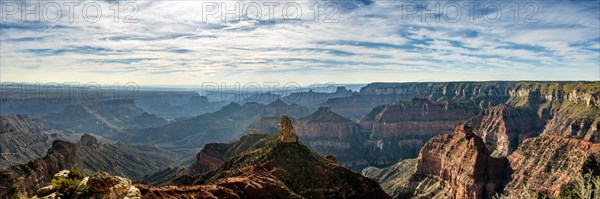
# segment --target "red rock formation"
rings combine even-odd
[[[49,182],[53,175],[66,168],[68,168],[76,162],[77,145],[72,143],[58,140],[53,143],[46,156],[30,161],[29,163],[12,166],[0,172],[0,198],[8,197],[12,193],[16,193],[21,196],[26,196],[30,192],[35,191],[35,187],[43,183]]]
[[[303,118],[298,119],[296,123],[296,129],[297,134],[301,137],[339,138],[338,139],[347,137],[358,131],[357,125],[352,121],[341,116],[331,111],[331,109],[327,107],[320,107],[319,109],[308,116]]]
[[[31,119],[26,115],[0,115],[0,169],[3,169],[13,165],[26,163],[34,159],[43,157],[51,146],[54,140],[59,139],[66,139],[65,134],[57,130],[50,129],[38,121]]]
[[[192,169],[196,171],[201,173],[213,170],[221,166],[225,158],[224,156],[230,145],[223,143],[210,143],[205,145],[205,146],[196,156],[196,160],[192,166]]]
[[[297,143],[298,141],[298,137],[295,133],[294,126],[293,128],[292,121],[286,116],[288,115],[284,115],[281,119],[279,125],[280,130],[279,131],[278,137],[280,142],[283,143]]]
[[[563,193],[566,187],[571,181],[576,174],[581,173],[594,172],[595,175],[599,175],[600,167],[597,160],[600,160],[600,145],[577,139],[552,136],[543,136],[539,137],[526,139],[513,154],[508,157],[513,173],[510,180],[506,186],[505,193],[511,196],[518,197],[523,191],[523,185],[527,186],[530,192],[545,194],[556,197]]]
[[[77,144],[59,140],[53,142],[52,146],[44,157],[33,160],[27,163],[12,166],[0,171],[0,199],[12,192],[16,192],[19,196],[24,196],[31,191],[35,191],[34,187],[46,185],[55,173],[65,169],[76,168],[88,173],[92,173],[98,171],[105,171],[120,175],[138,179],[148,174],[162,170],[173,164],[177,157],[172,153],[164,151],[153,147],[133,146],[121,143],[109,144],[100,142],[92,136],[85,133]],[[152,154],[147,152],[152,150]]]
[[[359,123],[362,129],[369,131],[373,137],[387,137],[398,136],[402,137],[413,136],[434,135],[446,133],[452,133],[454,126],[476,115],[479,111],[479,107],[471,101],[434,102],[421,98],[415,98],[408,102],[401,101],[382,107],[376,108],[369,113],[362,117]]]
[[[187,182],[186,185],[199,184],[205,184],[200,186],[176,187],[172,186],[166,187],[150,187],[142,185],[138,186],[142,193],[144,198],[181,198],[198,197],[205,198],[209,197],[228,198],[334,198],[391,198],[384,193],[376,182],[342,167],[332,160],[321,156],[311,151],[305,146],[297,142],[282,142],[274,135],[262,147],[242,153],[225,161],[219,168],[200,176],[192,178],[192,183]],[[284,129],[291,129],[291,126],[282,125]],[[287,120],[288,125],[292,123]]]
[[[523,139],[538,135],[542,130],[543,124],[535,113],[525,109],[516,109],[509,105],[504,103],[499,104],[499,105],[485,109],[480,114],[466,122],[466,124],[474,128],[474,133],[482,138],[484,141],[488,150],[495,156],[500,157],[506,156],[516,149]]]
[[[470,127],[462,125],[458,125],[454,134],[440,135],[434,137],[422,148],[418,158],[417,168],[415,173],[419,175],[423,175],[437,179],[443,189],[441,194],[449,198],[490,198],[496,193],[502,190],[504,178],[507,174],[506,169],[508,165],[506,159],[498,158],[494,158],[490,156],[481,138],[472,133]]]
[[[306,116],[309,112],[308,108],[295,104],[289,105],[284,102],[280,99],[277,99],[266,106],[262,114],[265,117],[280,117],[283,115],[287,115],[295,117],[299,117]]]
[[[263,145],[269,135],[263,134],[248,134],[243,136],[237,141],[230,143],[212,143],[206,144],[204,148],[196,155],[196,160],[191,168],[194,173],[202,173],[206,172],[211,171],[219,167],[227,160],[248,150],[260,147]]]

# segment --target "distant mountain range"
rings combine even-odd
[[[496,195],[508,197],[524,194],[540,194],[556,197],[568,194],[580,174],[600,178],[600,166],[596,148],[600,139],[600,82],[434,82],[429,83],[372,83],[354,92],[339,87],[335,93],[310,92],[295,103],[287,101],[298,93],[258,102],[236,103],[210,102],[196,93],[181,92],[171,96],[167,91],[145,91],[142,99],[70,104],[59,110],[39,116],[40,110],[30,118],[24,115],[3,115],[0,120],[3,173],[4,194],[16,189],[21,194],[31,192],[35,184],[49,180],[52,174],[68,167],[79,167],[86,172],[105,171],[151,185],[188,185],[192,187],[154,187],[139,185],[142,195],[153,197],[167,196],[175,192],[183,194],[175,197],[194,195],[244,197],[233,190],[238,188],[251,195],[262,196],[262,188],[246,189],[237,186],[250,186],[254,183],[273,188],[271,194],[293,197],[339,197],[323,188],[324,195],[313,195],[319,182],[342,185],[338,189],[373,187],[349,170],[340,170],[344,166],[378,181],[386,193],[396,198],[413,197],[490,198]],[[301,144],[276,144],[272,135],[280,132],[281,115],[288,115]],[[318,172],[335,180],[339,174],[357,184],[346,185],[320,178],[312,178],[299,188],[288,180],[298,178],[289,171]],[[297,160],[315,171],[305,171],[291,166],[285,156],[294,154],[309,158]],[[98,138],[85,134],[77,144],[57,140],[78,137],[85,133],[94,133]],[[310,103],[310,98],[326,96],[324,102]],[[31,171],[38,172],[37,177],[21,178]],[[348,197],[357,195],[351,191],[344,191]],[[17,156],[6,156],[10,153],[22,154]]]

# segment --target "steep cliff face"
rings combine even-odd
[[[600,141],[599,128],[600,130],[600,82],[549,82],[547,83],[523,83],[511,91],[511,97],[508,102],[515,107],[527,107],[536,110],[539,116],[547,120],[546,124],[543,131],[542,135],[553,135],[567,137],[574,137],[596,143]]]
[[[433,135],[452,133],[454,126],[463,122],[476,114],[479,110],[478,106],[470,101],[445,101],[435,102],[422,98],[415,98],[407,102],[399,101],[388,105],[375,107],[370,113],[363,116],[359,122],[362,132],[369,135],[368,139],[364,143],[370,165],[377,166],[386,166],[391,165],[402,159],[417,157],[420,149]]]
[[[331,111],[331,109],[327,107],[321,107],[311,114],[306,117],[300,118],[297,121],[297,132],[299,136],[306,137],[327,137],[341,139],[339,138],[344,138],[358,131],[357,126],[354,122],[339,115]]]
[[[286,114],[293,117],[303,117],[309,114],[310,113],[308,109],[306,107],[295,104],[289,105],[279,99],[277,99],[266,106],[264,111],[262,114],[263,117],[279,117],[285,114]]]
[[[595,90],[573,90],[568,93],[557,92],[554,96],[546,96],[546,98],[556,99],[547,103],[546,110],[551,113],[552,116],[546,125],[543,132],[544,135],[554,135],[566,137],[574,137],[596,143],[600,142],[600,86],[596,86]]]
[[[292,93],[282,98],[283,101],[290,104],[297,104],[311,108],[316,108],[317,105],[327,101],[328,99],[344,97],[350,96],[353,92],[349,90],[344,87],[337,87],[335,92],[331,93],[327,92],[328,89],[317,89],[317,91],[310,90],[306,92],[298,92]],[[322,90],[324,92],[318,92]]]
[[[417,187],[425,187],[426,185],[419,186],[420,182],[416,180],[414,176],[417,163],[417,158],[413,159],[407,159],[399,162],[394,165],[384,168],[368,167],[362,170],[362,175],[378,181],[384,191],[394,198],[409,198],[414,196],[417,189]],[[434,179],[432,178],[429,180],[434,181]]]
[[[72,143],[58,140],[53,143],[51,147],[43,158],[35,159],[27,163],[12,166],[0,171],[0,197],[16,192],[19,196],[24,196],[34,191],[36,186],[43,186],[47,184],[55,173],[65,169],[74,168],[78,168],[87,173],[93,173],[99,171],[107,171],[116,175],[125,176],[139,180],[145,175],[157,172],[170,166],[177,161],[177,156],[172,153],[163,151],[155,147],[133,146],[119,143],[113,144],[102,143],[92,136],[87,134],[82,136],[78,143]]]
[[[358,92],[350,96],[330,99],[321,105],[331,107],[333,111],[347,118],[357,119],[379,105],[384,105],[399,101],[408,101],[415,97],[427,98],[432,101],[455,100],[470,100],[476,103],[481,109],[505,103],[517,108],[527,107],[537,111],[539,115],[546,117],[557,113],[562,102],[568,102],[597,108],[600,96],[600,82],[438,82],[434,83],[373,83],[364,87]],[[585,131],[597,120],[593,119],[585,123],[581,121],[575,123],[583,124]],[[558,118],[557,124],[570,124],[578,118],[571,117],[563,122]]]
[[[491,198],[497,193],[501,193],[508,176],[510,176],[510,167],[506,158],[495,158],[490,155],[482,139],[473,133],[470,127],[463,125],[458,125],[454,134],[437,135],[424,145],[416,160],[405,160],[389,168],[382,169],[368,168],[362,171],[365,175],[375,178],[382,184],[387,193],[397,198],[414,197],[437,198]]]
[[[76,163],[70,166],[82,169],[85,173],[93,173],[99,171],[106,171],[112,174],[130,178],[134,180],[139,180],[145,175],[157,172],[170,166],[178,160],[179,155],[152,146],[132,145],[121,143],[117,143],[111,144],[98,141],[95,137],[86,134],[82,136],[77,145],[78,149],[77,152]]]
[[[49,182],[53,175],[58,172],[75,164],[77,156],[77,145],[73,143],[58,140],[53,142],[52,146],[48,151],[46,156],[31,161],[25,164],[15,165],[1,171],[0,172],[0,197],[4,197],[14,195],[26,196],[33,191],[35,191],[35,187],[45,182]]]
[[[370,131],[371,137],[388,137],[399,136],[406,137],[411,136],[434,135],[446,133],[452,133],[454,126],[477,114],[479,107],[471,101],[451,101],[435,102],[422,98],[415,98],[407,102],[401,101],[390,104],[382,108],[376,108],[362,118],[359,122],[363,130]]]
[[[495,105],[508,100],[510,88],[518,83],[516,82],[451,82],[429,83],[425,82],[423,83],[373,83],[361,88],[360,92],[356,93],[348,97],[330,99],[322,105],[332,107],[333,111],[347,118],[353,119],[357,119],[367,113],[372,109],[379,105],[384,105],[392,103],[396,101],[409,101],[416,97],[426,98],[433,101],[444,100],[472,100],[482,108],[484,108],[490,105]]]
[[[592,174],[596,176],[600,175],[600,145],[577,139],[552,136],[543,136],[539,137],[526,139],[513,154],[508,157],[513,173],[505,189],[505,193],[509,196],[518,197],[525,191],[523,186],[527,186],[530,195],[535,195],[535,193],[539,193],[556,197],[564,193],[573,189],[570,185],[577,174],[592,172]]]
[[[212,143],[206,144],[204,148],[196,155],[196,159],[194,163],[191,168],[194,172],[199,173],[203,173],[208,172],[214,170],[223,164],[223,162],[246,151],[262,147],[267,140],[271,136],[267,134],[248,134],[243,136],[238,140],[234,142],[228,143]]]
[[[312,149],[324,155],[334,155],[339,163],[348,167],[359,170],[369,164],[365,156],[364,141],[367,139],[368,135],[360,131],[357,124],[333,112],[328,107],[321,107],[307,117],[300,118],[295,121],[296,133],[299,136],[300,140]]]
[[[330,159],[325,158],[311,151],[305,146],[297,142],[280,142],[277,136],[269,138],[265,145],[257,149],[245,152],[226,161],[218,168],[199,177],[193,179],[194,184],[205,184],[200,186],[186,187],[157,187],[139,186],[144,197],[148,198],[169,197],[188,197],[192,195],[199,197],[206,197],[210,196],[234,198],[259,198],[272,197],[297,198],[389,198],[375,182],[351,171],[339,165]]]
[[[452,198],[490,198],[497,193],[503,190],[504,176],[508,175],[507,171],[508,163],[506,159],[491,157],[488,152],[482,139],[474,134],[468,126],[461,125],[457,127],[455,134],[445,135],[440,135],[433,138],[423,147],[419,156],[415,173],[436,178],[440,181],[440,186],[444,188],[442,194]]]
[[[489,198],[497,193],[512,198],[518,198],[526,194],[533,196],[537,194],[555,197],[567,195],[574,190],[576,182],[575,177],[581,174],[590,173],[594,176],[600,176],[600,145],[579,139],[553,136],[543,136],[525,139],[515,152],[505,158],[496,158],[489,156],[482,139],[459,128],[455,134],[449,135],[439,135],[431,139],[422,149],[418,159],[414,160],[405,160],[391,167],[382,169],[372,168],[367,168],[362,171],[366,176],[377,179],[387,193],[397,198],[402,198],[415,196],[419,197],[464,198]]]
[[[66,139],[65,134],[57,130],[51,129],[47,127],[39,121],[35,121],[24,115],[0,115],[0,170],[10,166],[25,163],[36,158],[43,157],[51,146],[53,141],[59,139]]]
[[[493,156],[499,157],[503,157],[508,155],[517,149],[518,145],[526,138],[536,136],[541,133],[544,123],[538,116],[537,114],[529,109],[517,109],[505,103],[498,104],[499,105],[485,109],[478,115],[468,120],[466,124],[474,128],[474,133],[482,138],[487,148]]]
[[[297,143],[298,141],[298,137],[295,132],[292,122],[287,116],[288,115],[284,115],[281,119],[279,125],[280,130],[279,131],[278,136],[279,142],[284,143]]]
[[[407,102],[398,102],[385,106],[379,106],[361,118],[358,124],[335,113],[326,107],[320,108],[309,116],[295,120],[296,131],[302,141],[312,149],[320,153],[334,155],[340,163],[351,168],[359,170],[369,165],[382,166],[392,165],[402,159],[417,157],[420,149],[430,138],[437,134],[452,133],[454,126],[463,122],[469,118],[475,116],[479,111],[478,106],[471,101],[433,102],[419,97]],[[249,132],[274,132],[277,127],[277,118],[263,118],[250,125]]]

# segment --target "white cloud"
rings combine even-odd
[[[551,4],[537,3],[539,10],[534,17],[540,22],[530,24],[513,22],[508,7],[503,7],[506,18],[496,23],[488,23],[479,16],[471,23],[465,15],[457,24],[443,21],[422,23],[418,14],[413,20],[402,21],[401,2],[380,1],[356,7],[344,5],[334,15],[337,23],[322,23],[327,11],[321,10],[320,22],[315,23],[310,5],[315,2],[297,1],[303,10],[302,22],[285,22],[279,12],[275,12],[275,22],[233,21],[222,23],[220,15],[209,16],[203,24],[202,1],[138,1],[139,11],[135,16],[139,23],[114,23],[112,12],[103,12],[103,19],[96,23],[81,22],[81,16],[73,23],[41,24],[22,23],[15,19],[3,24],[18,24],[26,28],[1,28],[1,81],[56,81],[60,82],[93,80],[108,83],[115,81],[135,81],[141,84],[192,84],[204,81],[230,81],[223,78],[239,81],[253,81],[279,79],[309,84],[315,81],[358,82],[385,81],[403,81],[395,77],[407,73],[420,76],[408,78],[413,81],[424,79],[450,80],[487,78],[492,79],[510,79],[524,76],[514,74],[523,73],[532,75],[528,79],[579,79],[598,80],[598,53],[588,49],[598,49],[599,13],[586,5],[570,2]],[[94,52],[64,51],[83,47],[102,49]],[[262,5],[261,14],[264,19],[271,13]],[[108,11],[111,3],[99,2]],[[526,73],[522,70],[537,70],[542,72]],[[239,1],[242,6],[252,1]],[[565,69],[581,72],[565,73]],[[127,11],[121,11],[120,16],[127,15]],[[46,49],[37,54],[35,49]],[[506,1],[502,6],[511,5]],[[235,2],[228,1],[228,6]]]

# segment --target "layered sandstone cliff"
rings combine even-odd
[[[359,122],[362,132],[370,136],[364,142],[365,149],[370,165],[375,166],[386,166],[391,165],[403,159],[410,158],[416,158],[422,146],[432,137],[438,134],[443,134],[452,133],[455,126],[476,115],[479,110],[478,106],[474,103],[470,101],[432,101],[422,98],[415,98],[409,101],[399,101],[388,105],[375,107],[370,113],[363,116]]]
[[[0,115],[0,169],[3,169],[13,165],[22,164],[39,157],[43,157],[51,146],[53,141],[59,139],[66,139],[66,135],[58,130],[50,129],[40,122],[31,119],[25,115]]]
[[[91,135],[86,134],[81,137],[78,143],[74,143],[58,140],[54,141],[52,146],[44,157],[33,160],[27,163],[12,166],[0,171],[0,198],[8,195],[15,194],[21,196],[26,196],[34,191],[36,187],[43,186],[49,183],[55,173],[65,169],[77,168],[87,173],[93,173],[99,171],[107,171],[113,174],[124,176],[129,178],[140,179],[145,175],[152,173],[157,172],[170,166],[177,160],[177,156],[172,153],[164,151],[154,147],[136,146],[128,145],[120,143],[113,144],[103,143],[99,141]]]
[[[508,164],[507,160],[502,158],[495,158],[490,156],[482,139],[474,134],[469,126],[459,125],[454,134],[446,135],[440,135],[433,138],[423,147],[419,156],[415,173],[427,176],[433,177],[440,181],[440,185],[443,189],[441,193],[445,196],[453,198],[490,198],[503,189],[504,177],[510,175],[507,172]]]
[[[369,131],[372,137],[388,137],[397,136],[406,137],[413,136],[434,135],[446,133],[452,133],[454,126],[476,115],[479,111],[479,107],[471,101],[451,101],[435,102],[422,98],[414,98],[408,102],[400,101],[390,104],[380,108],[376,108],[361,118],[360,123],[362,129]]]
[[[363,174],[377,179],[382,184],[387,193],[398,198],[412,197],[437,198],[491,198],[496,194],[502,192],[506,179],[510,174],[508,159],[491,157],[482,139],[473,133],[470,127],[463,125],[458,125],[454,134],[437,135],[424,145],[417,159],[403,161],[389,168],[383,169],[368,168],[363,170]]]
[[[279,99],[278,99],[274,101],[265,106],[265,109],[262,114],[263,117],[279,117],[285,114],[294,117],[302,117],[307,115],[310,113],[307,107],[301,106],[297,104],[293,104],[289,105]]]
[[[478,115],[468,120],[466,124],[474,128],[474,133],[483,139],[487,148],[493,156],[501,157],[506,156],[513,152],[525,138],[532,137],[539,135],[543,128],[543,120],[540,119],[536,113],[528,109],[517,109],[505,103],[498,104],[499,105],[485,109]]]
[[[350,135],[358,130],[356,124],[350,120],[343,117],[331,111],[331,109],[327,107],[321,107],[311,114],[305,117],[298,119],[296,126],[298,135],[304,137],[323,137],[336,138],[338,139],[346,137]]]
[[[557,197],[567,195],[568,192],[573,191],[572,183],[577,175],[585,173],[592,173],[593,176],[600,176],[600,145],[577,139],[552,136],[542,136],[540,137],[527,139],[520,145],[518,149],[508,157],[512,170],[512,175],[504,190],[507,195],[513,197],[519,197],[523,192],[528,191],[530,195],[542,194]]]
[[[0,172],[0,197],[5,197],[13,195],[26,196],[31,192],[35,191],[35,187],[41,184],[49,182],[54,174],[64,169],[69,168],[76,163],[77,144],[58,140],[53,142],[52,146],[48,151],[46,156],[33,160],[26,164],[15,165],[1,171]]]
[[[194,163],[191,168],[194,172],[199,173],[203,173],[208,172],[214,170],[223,164],[225,161],[246,151],[251,150],[262,147],[267,140],[271,136],[267,134],[248,134],[243,136],[238,140],[234,142],[228,143],[212,143],[206,144],[204,148],[196,155],[196,159]]]
[[[573,193],[577,184],[582,184],[576,176],[588,174],[595,178],[600,177],[600,145],[578,139],[553,136],[543,136],[525,139],[516,151],[507,157],[496,158],[490,156],[481,138],[458,127],[456,134],[446,135],[439,135],[431,139],[422,149],[418,159],[402,161],[395,165],[384,169],[367,168],[362,171],[364,175],[378,180],[386,192],[396,198],[416,197],[461,198],[490,198],[496,195],[511,198],[519,198],[525,195],[536,196],[566,197]]]

